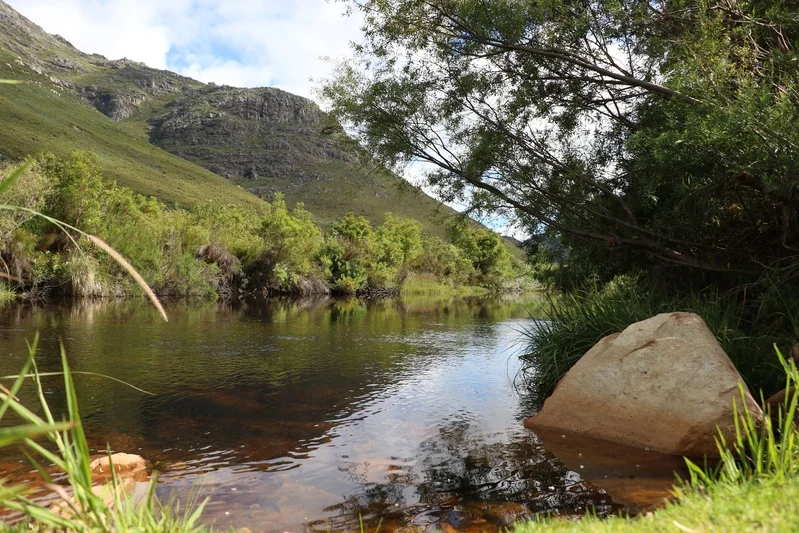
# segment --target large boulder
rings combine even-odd
[[[524,423],[530,429],[542,428],[577,434],[675,455],[717,457],[718,453],[715,440],[720,430],[729,443],[734,437],[734,401],[740,409],[742,404],[759,420],[762,416],[761,410],[747,389],[743,401],[739,391],[741,379],[734,366],[700,316],[691,313],[675,312],[659,315],[631,325],[622,332],[605,337],[586,353],[562,379],[539,413]]]

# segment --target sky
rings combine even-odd
[[[110,59],[126,58],[142,62],[151,67],[170,70],[207,83],[211,82],[239,87],[276,87],[317,101],[315,90],[321,80],[329,76],[335,63],[350,56],[351,42],[360,40],[360,15],[344,16],[348,2],[332,0],[5,0],[8,4],[49,33],[61,35],[83,52],[100,54]],[[404,170],[405,178],[417,185],[422,184],[425,165],[412,164]],[[501,232],[515,234],[503,218],[482,220]],[[449,204],[461,211],[464,205]]]
[[[360,34],[360,18],[344,16],[346,3],[321,0],[5,0],[15,9],[50,33],[60,34],[83,52],[101,54],[110,59],[127,58],[143,62],[152,67],[174,71],[201,81],[243,87],[272,86],[306,97],[312,97],[315,84],[330,73],[332,66],[324,57],[339,61],[349,55],[351,41],[358,41]]]

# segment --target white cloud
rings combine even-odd
[[[62,35],[82,51],[101,54],[111,59],[125,57],[143,62],[153,67],[173,70],[206,82],[239,86],[273,86],[308,97],[313,96],[311,78],[318,80],[329,75],[331,65],[319,59],[324,55],[338,60],[348,55],[350,42],[359,38],[360,18],[343,16],[343,4],[321,0],[234,0],[8,0],[11,6],[49,32]]]

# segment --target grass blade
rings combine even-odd
[[[87,234],[87,238],[96,246],[100,248],[115,260],[136,282],[142,289],[158,310],[165,321],[168,321],[168,317],[162,305],[152,290],[143,278],[125,258],[101,239],[93,235]]]
[[[17,442],[47,434],[56,431],[61,431],[70,429],[74,426],[70,421],[52,425],[28,425],[16,426],[8,428],[0,428],[0,447],[4,447]]]

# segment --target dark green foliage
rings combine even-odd
[[[412,262],[417,258],[422,248],[421,225],[415,221],[399,219],[388,213],[382,225],[374,229],[365,217],[357,217],[350,212],[333,227],[331,234],[316,257],[336,291],[349,294],[353,294],[363,289],[379,290],[385,288],[398,289],[402,284]]]
[[[799,253],[799,93],[799,60],[793,44],[799,28],[793,5],[780,1],[629,0],[592,2],[441,0],[371,0],[354,4],[365,16],[365,40],[323,89],[337,118],[350,124],[361,142],[388,166],[421,160],[433,166],[427,181],[445,197],[462,199],[477,209],[505,212],[517,219],[549,254],[546,259],[573,270],[573,279],[589,276],[607,282],[617,274],[658,271],[662,282],[700,288],[715,283],[728,287],[757,280],[765,268],[772,278],[797,284]]]

